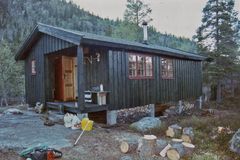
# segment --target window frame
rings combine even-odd
[[[174,68],[174,62],[173,61],[174,59],[166,57],[161,57],[160,63],[161,61],[160,66],[160,70],[161,74],[160,74],[162,79],[170,80],[174,80],[175,79]],[[164,59],[165,59],[167,63],[166,63],[168,67],[169,63],[170,60],[171,64],[172,69],[171,70],[167,70],[167,72],[166,70],[167,76],[163,76],[163,71],[164,73],[163,68],[163,62],[162,64],[163,60]],[[171,77],[169,76],[171,72],[172,72],[172,76]]]
[[[36,67],[37,69],[36,65],[36,61],[37,60],[33,59],[31,61],[31,75],[34,76],[37,74]]]
[[[130,79],[134,79],[138,80],[143,79],[154,79],[153,62],[153,56],[145,54],[135,53],[129,53],[128,56],[128,78]],[[136,68],[135,70],[136,76],[131,76],[130,73],[130,68],[129,64],[132,62],[129,61],[129,57],[132,56],[136,56],[136,60],[135,65],[136,63]],[[146,74],[147,68],[146,63],[147,65],[146,61],[146,57],[150,57],[151,59],[151,76],[147,76]],[[143,75],[140,75],[138,74],[139,70],[139,62],[142,62],[138,60],[138,58],[139,56],[144,57],[144,60],[143,65],[144,63],[143,70]]]

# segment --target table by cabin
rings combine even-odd
[[[107,94],[110,92],[106,91],[87,91],[84,93],[90,93],[91,95],[91,99],[92,100],[88,101],[94,104],[102,105],[106,105],[107,101]]]

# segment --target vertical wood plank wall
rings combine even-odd
[[[108,78],[108,51],[105,49],[99,48],[89,52],[91,53],[87,56],[91,56],[94,58],[91,63],[86,57],[84,61],[85,74],[84,72],[85,85],[85,89],[87,90],[91,90],[93,86],[94,87],[98,86],[101,84],[103,84],[104,90],[107,90],[108,88],[109,83]],[[100,60],[101,61],[97,62],[96,57],[96,53],[100,53]]]
[[[161,78],[161,66],[160,68],[161,57],[157,55],[152,55],[153,59],[153,71],[154,79],[131,80],[128,77],[128,51],[122,50],[110,50],[104,47],[98,47],[101,54],[100,62],[93,61],[93,64],[85,63],[84,68],[85,91],[101,83],[104,85],[104,89],[109,91],[109,101],[111,110],[116,109],[135,107],[153,103],[163,103],[171,101],[176,101],[182,99],[195,99],[201,95],[202,76],[201,73],[201,62],[183,59],[174,59],[174,79],[167,80]],[[26,90],[26,101],[31,105],[35,105],[36,101],[45,102],[50,93],[45,96],[46,87],[51,88],[47,82],[45,85],[45,80],[51,71],[47,68],[50,62],[44,60],[46,54],[75,46],[72,44],[47,35],[41,35],[40,37],[30,51],[30,53],[25,62]],[[31,75],[31,61],[36,59],[36,67],[37,75]],[[96,47],[95,45],[90,47]]]
[[[31,105],[33,106],[37,102],[45,102],[45,73],[44,56],[45,54],[53,52],[60,50],[64,48],[68,48],[73,46],[73,44],[69,43],[45,34],[40,36],[40,37],[32,48],[29,52],[30,52],[29,56],[26,58],[25,63],[25,78],[26,84],[25,82],[26,94],[26,102]],[[31,72],[31,62],[32,60],[36,60],[36,75],[32,75]]]
[[[83,94],[85,90],[85,86],[84,73],[85,72],[84,65],[84,55],[82,46],[78,46],[77,49],[77,76],[78,82],[77,86],[78,90],[78,100],[79,112],[83,111],[85,105],[84,98],[84,94]]]
[[[109,77],[110,103],[111,109],[127,108],[145,105],[153,103],[163,103],[173,101],[177,101],[183,99],[195,99],[201,95],[201,85],[202,81],[201,72],[201,62],[183,59],[179,59],[173,58],[174,75],[174,79],[161,79],[161,68],[160,64],[161,60],[161,57],[157,55],[152,55],[153,59],[153,71],[154,79],[138,79],[136,80],[128,78],[128,51],[109,50]]]

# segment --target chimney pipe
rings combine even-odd
[[[144,33],[143,38],[143,43],[146,44],[147,44],[148,38],[148,23],[144,21],[143,22],[142,24],[143,28],[143,35]]]

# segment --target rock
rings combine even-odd
[[[56,124],[54,122],[50,120],[46,120],[45,122],[44,120],[44,125],[48,126],[52,126]]]
[[[50,112],[48,116],[49,120],[50,120],[57,124],[63,125],[64,124],[64,120],[62,119],[64,119],[64,115],[61,115],[56,113]]]
[[[64,120],[64,115],[62,115],[49,111],[47,112],[40,117],[44,122],[44,125],[51,126],[53,126],[55,124],[63,125],[64,123],[63,118]]]
[[[236,133],[235,133],[230,141],[230,149],[231,151],[236,153],[239,154],[240,154],[240,127]]]
[[[131,128],[136,130],[140,132],[144,132],[149,131],[155,129],[159,129],[161,126],[161,122],[158,118],[150,117],[145,117],[140,120],[136,122],[131,124],[130,126]]]
[[[124,156],[119,159],[121,160],[134,160],[129,156]]]
[[[11,108],[6,110],[2,113],[5,114],[9,115],[12,114],[19,114],[17,115],[22,114],[24,113],[20,110],[15,108]]]

